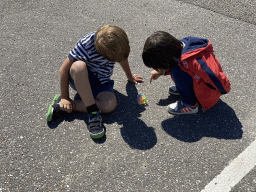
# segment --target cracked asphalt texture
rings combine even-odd
[[[255,64],[256,56],[256,19],[255,15],[256,1],[225,0],[197,0],[193,1],[157,0],[126,1],[100,0],[75,1],[45,0],[17,0],[13,1],[4,0],[0,2],[1,39],[0,43],[1,65],[0,73],[1,87],[0,171],[0,191],[162,191],[200,191],[234,159],[255,140],[256,116],[255,110],[256,74]],[[103,116],[104,124],[106,128],[106,137],[100,140],[91,140],[86,125],[86,115],[79,113],[67,114],[63,113],[51,123],[46,122],[45,115],[55,94],[59,94],[59,68],[69,52],[73,48],[80,37],[88,32],[95,31],[101,26],[107,24],[117,25],[125,29],[130,39],[131,53],[129,59],[132,72],[140,74],[146,82],[135,86],[127,82],[125,75],[120,66],[116,64],[113,77],[115,84],[114,88],[118,101],[118,106],[114,112]],[[179,98],[168,95],[168,89],[173,83],[169,77],[161,77],[156,81],[149,83],[150,70],[144,66],[141,57],[142,48],[147,37],[157,30],[166,31],[179,38],[191,35],[210,39],[223,68],[231,83],[232,89],[230,93],[221,97],[220,101],[210,110],[187,116],[174,116],[167,113],[166,106]],[[235,192],[256,192],[256,169],[254,168],[230,191]],[[143,92],[148,98],[148,106],[139,106],[136,102],[136,95]],[[75,92],[71,90],[71,95],[75,97]]]

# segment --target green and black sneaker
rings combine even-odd
[[[104,128],[102,122],[102,118],[100,114],[100,111],[96,112],[94,112],[90,114],[88,115],[90,115],[88,123],[88,127],[90,134],[91,138],[96,139],[98,139],[104,136],[105,133]]]
[[[61,110],[60,103],[61,98],[60,95],[55,95],[55,96],[48,110],[47,114],[46,119],[48,122],[52,120],[53,114]]]

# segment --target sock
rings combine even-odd
[[[99,110],[96,104],[94,104],[92,105],[87,107],[87,112],[89,113],[96,114]]]

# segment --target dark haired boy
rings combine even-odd
[[[151,73],[150,81],[158,79],[158,76],[170,74],[176,86],[171,86],[169,89],[170,94],[179,95],[181,99],[174,103],[168,106],[168,112],[172,114],[193,114],[198,112],[198,102],[201,104],[204,110],[209,109],[217,103],[221,94],[225,94],[229,92],[231,88],[229,80],[223,72],[222,68],[216,56],[213,54],[214,50],[210,40],[189,36],[179,40],[166,32],[159,31],[152,34],[146,41],[142,55],[143,61],[146,66],[154,69]]]

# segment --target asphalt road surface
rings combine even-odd
[[[188,192],[209,191],[256,192],[255,148],[256,126],[255,100],[256,86],[255,66],[256,50],[255,1],[240,1],[236,0],[224,1],[206,1],[145,0],[137,1],[133,0],[121,1],[105,0],[70,1],[50,0],[1,0],[0,5],[0,49],[1,59],[0,78],[1,82],[0,103],[1,109],[0,124],[0,191],[154,191]],[[103,116],[107,136],[100,140],[92,140],[89,135],[86,124],[87,115],[80,113],[62,114],[51,123],[46,122],[45,115],[53,97],[59,93],[59,68],[69,52],[81,36],[89,32],[95,31],[101,26],[106,24],[118,25],[126,30],[130,40],[131,52],[129,59],[132,72],[139,74],[144,78],[145,82],[136,86],[127,82],[125,74],[117,63],[112,77],[115,81],[114,89],[118,100],[118,106],[114,112]],[[161,77],[149,84],[150,70],[144,66],[141,57],[142,48],[147,37],[157,30],[166,31],[179,38],[191,35],[210,39],[217,55],[231,83],[232,89],[230,93],[221,97],[220,101],[210,110],[187,116],[174,116],[167,113],[166,106],[179,98],[168,95],[168,89],[173,83],[169,77]],[[143,92],[148,98],[148,106],[139,106],[136,101],[136,95]],[[71,96],[75,97],[75,92],[71,90]]]

